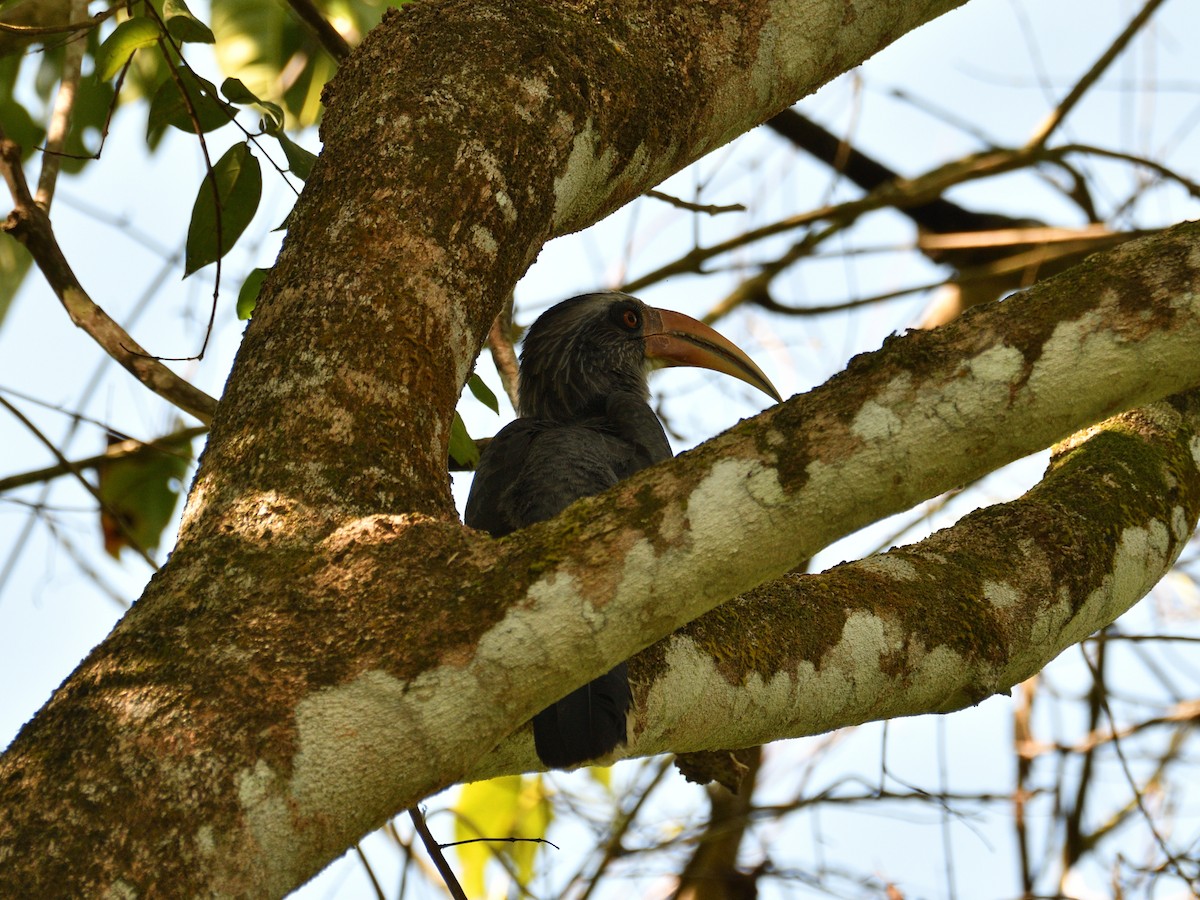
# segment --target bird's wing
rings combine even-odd
[[[618,393],[608,397],[604,414],[572,425],[520,418],[500,431],[484,451],[474,478],[465,513],[466,524],[498,536],[556,515],[577,499],[601,492],[639,470],[672,455],[660,421],[640,397]],[[572,692],[533,717],[535,748],[540,759],[550,767],[563,768],[604,755],[626,740],[626,715],[632,701],[625,662]]]
[[[468,526],[485,531],[495,537],[501,537],[529,522],[516,521],[506,507],[505,496],[506,489],[520,478],[534,439],[547,428],[547,424],[536,420],[521,418],[510,423],[498,432],[482,453],[472,483],[465,509],[464,520]]]
[[[638,397],[618,393],[609,398],[605,414],[573,425],[523,418],[512,422],[498,433],[481,455],[465,510],[465,524],[498,536],[552,517],[580,498],[600,493],[641,469],[672,455],[664,432],[654,412]]]

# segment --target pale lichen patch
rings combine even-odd
[[[1133,601],[1143,596],[1152,588],[1166,567],[1171,545],[1171,536],[1165,523],[1152,519],[1144,526],[1131,526],[1123,531],[1117,544],[1109,574],[1105,576],[1100,586],[1090,593],[1070,624],[1061,633],[1059,640],[1063,647],[1078,642],[1087,636],[1088,623],[1115,620]]]
[[[998,609],[1005,609],[1013,607],[1022,602],[1022,593],[1008,583],[996,581],[984,580],[982,587],[984,599]]]
[[[571,222],[581,207],[590,206],[594,195],[602,189],[611,176],[615,166],[616,152],[611,146],[602,153],[598,153],[599,135],[590,117],[576,133],[566,165],[554,182],[555,203],[553,219],[556,233],[566,229],[566,223]]]
[[[902,430],[903,420],[888,407],[874,400],[868,400],[859,409],[851,425],[851,432],[864,441],[869,443],[896,438]]]
[[[920,576],[917,567],[908,560],[894,554],[875,554],[854,562],[854,567],[867,573],[879,575],[886,578],[908,582],[914,581]]]
[[[498,252],[498,245],[492,232],[481,224],[477,223],[471,226],[470,235],[473,246],[489,259],[494,260]]]

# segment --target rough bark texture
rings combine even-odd
[[[324,146],[220,404],[176,551],[135,607],[18,737],[0,763],[0,896],[282,895],[395,811],[474,772],[531,765],[530,740],[523,730],[487,761],[482,757],[547,702],[860,525],[962,482],[1108,415],[1200,384],[1200,235],[1189,226],[1110,254],[1070,277],[933,334],[899,338],[824,386],[545,524],[497,542],[463,529],[454,517],[445,470],[447,424],[460,387],[504,295],[547,238],[587,224],[955,2],[744,2],[734,15],[711,3],[486,4],[467,1],[417,4],[387,18],[348,63],[330,92]],[[1012,610],[1033,588],[998,570],[992,579],[953,577],[963,632],[921,633],[905,574],[943,571],[925,551],[866,565],[888,593],[824,606],[785,642],[754,641],[753,621],[736,612],[727,655],[700,624],[641,658],[638,752],[755,742],[868,718],[969,703],[1039,663],[1027,650],[1032,635],[1047,648],[1083,636],[1146,590],[1196,519],[1195,443],[1187,416],[1159,407],[1129,432],[1148,455],[1132,466],[1145,486],[1100,525],[1072,524],[1089,579],[1066,583],[1050,563],[1038,568],[1056,599]],[[695,672],[770,703],[769,729],[748,718],[740,735],[700,729],[677,680]],[[820,678],[855,682],[815,710],[795,708]],[[792,622],[802,588],[778,584],[782,620]],[[973,613],[982,613],[985,640],[973,639]],[[905,704],[886,699],[898,683],[907,687]]]

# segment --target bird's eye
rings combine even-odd
[[[631,331],[636,330],[640,325],[640,318],[637,312],[633,309],[626,308],[622,313],[620,319],[621,324],[627,329]]]

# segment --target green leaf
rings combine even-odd
[[[241,80],[233,77],[227,77],[222,83],[220,90],[227,99],[235,103],[248,104],[257,104],[261,102],[257,96],[247,88]]]
[[[44,139],[45,131],[32,117],[21,103],[10,97],[0,98],[0,122],[3,122],[7,137],[20,146],[22,159],[27,159]]]
[[[496,396],[481,378],[477,374],[473,373],[468,378],[467,384],[474,397],[497,414],[499,413],[499,404]]]
[[[211,23],[218,38],[214,53],[222,70],[243,80],[251,90],[280,102],[293,125],[304,127],[317,123],[322,111],[320,96],[323,86],[337,69],[337,62],[329,56],[312,34],[283,3],[271,3],[260,0],[220,0],[213,3]],[[377,24],[388,7],[400,5],[394,0],[339,0],[333,4],[320,4],[328,15],[337,14],[340,29],[344,24],[353,44]],[[279,72],[287,68],[288,78],[281,90]]]
[[[33,259],[23,245],[8,235],[0,239],[0,324],[2,324],[16,294],[23,282]]]
[[[241,321],[250,319],[256,306],[262,284],[270,268],[253,268],[247,276],[239,292],[236,305],[237,316]]]
[[[189,42],[214,44],[216,39],[208,26],[194,16],[183,0],[164,0],[162,15],[166,22],[168,31],[176,40],[182,43]]]
[[[456,815],[455,836],[459,841],[477,838],[544,838],[552,818],[550,805],[545,793],[542,777],[538,777],[510,776],[468,784],[461,789],[454,811]],[[533,842],[494,844],[476,842],[455,847],[462,867],[462,884],[469,896],[485,896],[485,871],[487,863],[496,855],[503,854],[511,859],[521,886],[528,886],[533,874],[535,858],[540,845]]]
[[[295,143],[285,134],[280,129],[274,136],[277,140],[289,164],[289,170],[303,181],[307,179],[316,160],[316,155]]]
[[[162,37],[158,24],[148,17],[135,17],[120,23],[99,48],[95,60],[95,72],[100,81],[107,81],[114,77],[125,65],[137,50],[154,44]]]
[[[169,77],[160,85],[151,102],[148,119],[147,139],[153,150],[168,125],[193,134],[195,129],[184,94],[191,101],[201,132],[209,132],[230,122],[236,113],[235,108],[221,100],[214,85],[210,82],[194,74],[187,67],[179,66],[175,70],[180,79],[178,85],[175,78]]]
[[[469,469],[475,468],[479,459],[479,450],[467,431],[465,424],[456,411],[452,421],[449,446],[449,455],[457,464]]]
[[[144,453],[97,465],[98,492],[102,500],[101,523],[106,549],[112,556],[119,557],[122,548],[134,544],[148,552],[158,547],[165,529],[169,523],[183,487],[182,480],[186,474],[191,456],[191,447],[189,443],[181,452]]]
[[[282,108],[277,104],[263,100],[250,91],[240,79],[229,77],[224,80],[221,86],[221,92],[226,98],[235,103],[257,106],[267,114],[269,122],[262,127],[267,133],[272,134],[283,127],[285,117]]]
[[[261,198],[262,186],[261,166],[245,143],[237,143],[221,157],[201,183],[193,208],[186,244],[185,277],[224,256],[234,244],[254,216]],[[219,240],[217,227],[218,217],[220,222]],[[214,198],[214,181],[218,197]]]

